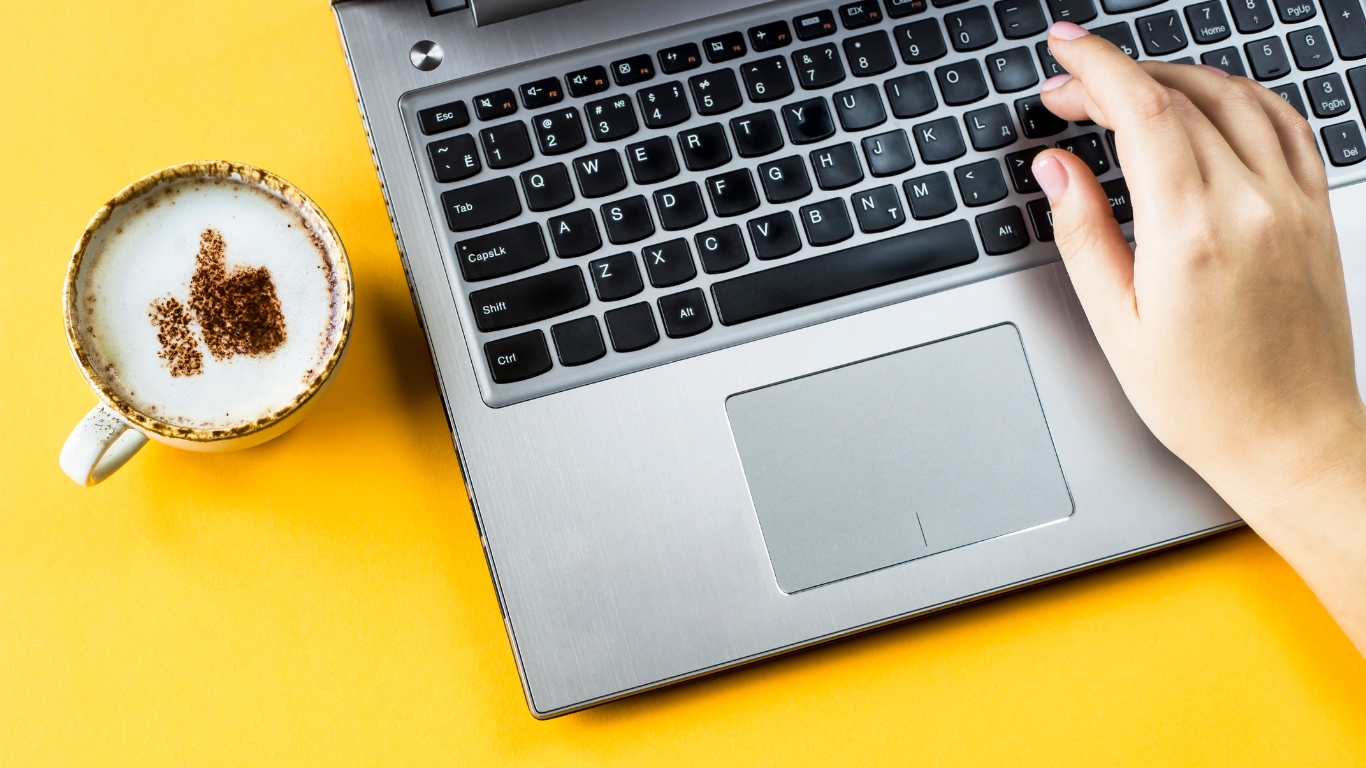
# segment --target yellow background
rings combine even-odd
[[[1246,530],[977,605],[548,722],[534,721],[525,708],[367,149],[330,10],[321,0],[178,2],[9,2],[0,49],[0,474],[0,765],[807,765],[1362,765],[1366,760],[1366,666],[1296,575]],[[67,432],[93,404],[64,343],[59,296],[70,249],[94,210],[127,182],[164,166],[195,159],[233,159],[269,168],[309,192],[337,224],[354,265],[359,306],[351,352],[331,393],[298,429],[265,446],[229,455],[196,455],[153,444],[104,486],[81,490],[62,474],[55,459]]]

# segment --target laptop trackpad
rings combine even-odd
[[[1015,325],[1005,324],[732,396],[727,401],[728,415],[779,587],[789,593],[1068,517],[1073,508]]]

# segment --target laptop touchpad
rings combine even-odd
[[[1016,326],[1005,324],[732,396],[727,401],[728,415],[779,587],[789,593],[1068,517],[1073,509]]]

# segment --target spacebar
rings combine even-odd
[[[938,226],[809,258],[712,284],[712,291],[720,321],[725,325],[733,325],[975,261],[979,255],[968,222],[960,220]]]

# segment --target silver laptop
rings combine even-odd
[[[1363,178],[1360,100],[1366,93],[1366,23],[1359,0],[1211,0],[1184,5],[1156,0],[797,0],[792,2],[584,0],[337,0],[333,5],[414,301],[430,346],[449,423],[529,708],[547,718],[1220,531],[1241,521],[1193,472],[1162,447],[1135,415],[1092,335],[1053,245],[1049,207],[1028,169],[1038,150],[1055,145],[1080,155],[1100,178],[1127,233],[1132,210],[1110,134],[1096,125],[1061,121],[1041,106],[1037,84],[1061,70],[1044,43],[1050,21],[1079,21],[1137,57],[1209,63],[1266,82],[1311,120],[1335,187]]]

